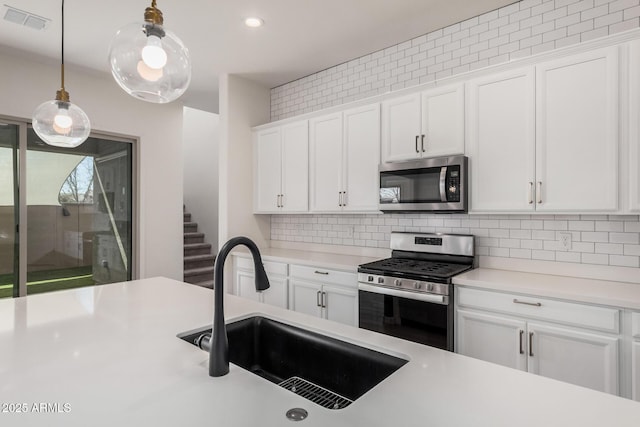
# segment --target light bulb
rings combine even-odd
[[[63,134],[67,134],[71,128],[73,124],[72,118],[68,115],[68,111],[64,108],[60,108],[53,121],[53,127],[58,133]]]
[[[147,81],[151,82],[155,82],[162,78],[164,73],[162,68],[158,69],[154,69],[150,67],[143,61],[139,61],[136,68],[138,73],[141,77]]]
[[[160,38],[154,35],[149,35],[147,39],[147,43],[143,49],[141,55],[144,62],[149,68],[156,69],[162,69],[167,63],[167,54],[162,47],[162,43]]]

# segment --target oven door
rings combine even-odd
[[[443,349],[453,351],[453,311],[449,299],[451,295],[447,297],[435,295],[421,294],[368,285],[359,283],[359,327],[392,336]]]

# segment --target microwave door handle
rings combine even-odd
[[[443,166],[441,169],[440,174],[440,178],[439,185],[441,201],[443,202],[447,202],[446,185],[447,166]]]

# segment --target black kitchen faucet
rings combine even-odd
[[[212,336],[204,336],[200,337],[198,345],[203,349],[209,351],[209,375],[213,377],[218,377],[226,375],[229,371],[229,354],[223,303],[224,295],[224,285],[223,278],[224,266],[227,256],[234,247],[238,245],[245,245],[250,251],[253,257],[255,273],[255,285],[256,291],[263,291],[269,288],[270,286],[262,261],[259,251],[255,243],[247,237],[239,236],[241,237],[235,237],[226,242],[220,250],[216,258],[214,269],[214,314],[212,332]]]

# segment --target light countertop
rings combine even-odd
[[[483,268],[478,268],[454,277],[453,281],[454,285],[463,285],[492,290],[525,294],[554,298],[565,299],[581,302],[612,306],[636,310],[640,310],[640,284],[580,278]]]
[[[378,260],[384,257],[377,257],[350,255],[302,250],[278,248],[268,248],[259,250],[264,260],[286,263],[290,264],[311,265],[316,267],[341,270],[353,272],[357,272],[358,265]],[[251,258],[250,252],[243,249],[232,251],[233,255]]]
[[[0,425],[15,426],[142,426],[210,425],[223,426],[290,426],[284,414],[289,408],[302,407],[310,414],[299,426],[386,426],[474,427],[525,426],[637,427],[640,416],[640,403],[383,335],[226,295],[225,310],[228,321],[255,313],[409,359],[408,363],[345,409],[335,411],[322,408],[234,365],[226,377],[210,378],[207,374],[208,354],[177,338],[175,334],[206,325],[211,321],[213,295],[210,290],[163,278],[150,279],[30,296],[25,298],[0,300]],[[26,413],[8,412],[25,403]],[[33,412],[43,402],[48,412]]]

